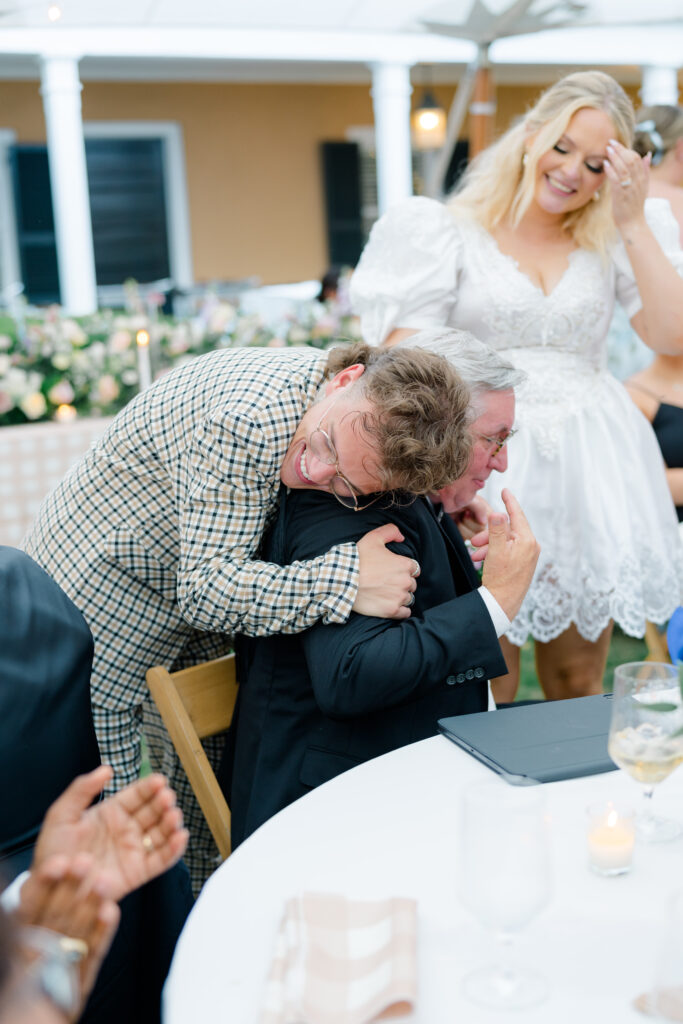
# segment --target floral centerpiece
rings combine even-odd
[[[197,356],[221,347],[307,345],[322,347],[359,337],[358,324],[346,306],[345,298],[300,304],[296,314],[273,327],[258,315],[241,313],[239,307],[207,293],[193,317],[177,318],[159,316],[160,295],[157,303],[141,300],[133,282],[128,285],[126,311],[102,310],[88,317],[71,318],[56,306],[14,318],[0,315],[0,426],[85,416],[113,415],[140,390],[139,338],[149,339],[150,360],[154,379]]]

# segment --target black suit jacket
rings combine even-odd
[[[0,808],[0,852],[4,874],[12,876],[29,864],[34,842],[47,809],[77,774],[91,770],[100,763],[90,704],[90,678],[93,650],[91,633],[82,615],[48,574],[19,549],[0,546]]]
[[[100,762],[90,703],[90,679],[94,642],[83,616],[54,580],[22,551],[0,545],[0,887],[30,865],[34,844],[46,811],[76,775],[93,770]],[[178,936],[193,902],[186,868],[181,863],[121,901],[121,923],[78,1024],[160,1024],[160,997]]]
[[[489,613],[476,590],[479,582],[460,535],[448,517],[440,523],[426,498],[386,508],[386,497],[359,514],[342,507],[332,495],[313,491],[286,491],[282,489],[279,516],[266,539],[263,558],[283,565],[314,557],[340,543],[356,541],[375,526],[395,522],[406,539],[391,548],[418,560],[422,568],[410,619],[398,621],[352,614],[344,625],[319,624],[300,634],[238,639],[240,693],[232,735],[219,776],[231,806],[233,845],[237,845],[268,818],[300,796],[351,767],[396,748],[436,734],[437,718],[487,709],[487,679],[507,671]]]

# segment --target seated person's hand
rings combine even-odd
[[[96,873],[105,873],[110,886],[109,896],[116,901],[171,867],[180,859],[187,845],[188,833],[183,827],[182,814],[176,806],[175,795],[162,775],[156,774],[140,779],[113,795],[91,806],[113,775],[111,767],[101,766],[92,772],[76,778],[48,810],[35,847],[31,872],[36,872],[51,856],[60,855],[71,857],[84,852],[91,856]]]
[[[478,536],[482,531],[486,530],[489,516],[493,513],[493,509],[483,497],[475,496],[468,505],[457,511],[449,514],[458,527],[462,537],[466,541],[472,541],[473,536]]]
[[[16,919],[22,927],[19,933],[19,950],[22,968],[28,984],[46,967],[48,972],[42,984],[36,986],[36,998],[42,998],[42,992],[49,996],[66,1020],[76,1020],[92,988],[103,960],[109,948],[119,922],[120,909],[108,894],[111,884],[105,873],[95,871],[93,858],[87,854],[72,856],[52,856],[32,871],[22,888]]]
[[[533,576],[540,552],[540,547],[518,502],[507,488],[501,493],[509,516],[494,513],[489,518],[488,543],[482,578],[482,582],[496,599],[510,620],[518,613]]]

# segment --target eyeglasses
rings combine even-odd
[[[490,447],[489,457],[493,457],[498,454],[513,436],[517,433],[517,429],[512,428],[508,431],[504,437],[492,437],[484,435],[477,435],[478,440],[486,442]]]
[[[377,497],[360,506],[358,498],[362,496],[340,470],[339,458],[329,433],[320,426],[334,404],[332,403],[308,438],[308,445],[315,458],[327,465],[335,466],[336,472],[330,483],[333,494],[342,505],[357,512],[367,509],[376,501]]]

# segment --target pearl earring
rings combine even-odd
[[[600,198],[600,191],[596,190],[592,197],[593,201],[598,201]]]
[[[524,152],[523,156],[522,157],[522,163],[525,167],[528,163],[529,157],[528,152]]]

